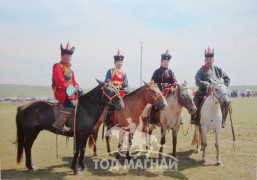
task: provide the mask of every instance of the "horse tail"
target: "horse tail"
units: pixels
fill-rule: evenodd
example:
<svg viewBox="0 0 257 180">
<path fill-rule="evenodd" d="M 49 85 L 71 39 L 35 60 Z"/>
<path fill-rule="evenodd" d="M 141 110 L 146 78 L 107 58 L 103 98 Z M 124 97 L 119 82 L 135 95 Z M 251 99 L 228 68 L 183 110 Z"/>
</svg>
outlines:
<svg viewBox="0 0 257 180">
<path fill-rule="evenodd" d="M 21 116 L 21 107 L 20 105 L 17 109 L 16 120 L 17 133 L 16 142 L 18 143 L 17 146 L 17 163 L 20 163 L 22 159 L 23 155 L 24 141 L 24 134 L 21 124 L 22 117 Z"/>
<path fill-rule="evenodd" d="M 202 143 L 202 137 L 201 126 L 199 125 L 194 127 L 196 128 L 195 129 L 192 141 L 191 145 L 194 146 L 197 144 L 197 139 L 198 138 L 199 138 L 199 143 L 198 141 L 199 145 Z M 198 132 L 199 133 L 196 132 L 197 130 Z M 197 138 L 197 136 L 198 133 L 198 137 Z"/>
<path fill-rule="evenodd" d="M 89 140 L 88 145 L 89 148 L 92 148 L 95 143 L 94 137 L 94 133 L 96 132 L 92 132 L 89 136 Z"/>
</svg>

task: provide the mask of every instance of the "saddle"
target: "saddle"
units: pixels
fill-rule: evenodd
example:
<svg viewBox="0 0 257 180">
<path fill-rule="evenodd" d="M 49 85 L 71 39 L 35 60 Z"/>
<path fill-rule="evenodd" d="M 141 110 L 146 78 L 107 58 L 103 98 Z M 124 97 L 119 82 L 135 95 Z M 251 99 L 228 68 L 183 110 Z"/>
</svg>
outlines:
<svg viewBox="0 0 257 180">
<path fill-rule="evenodd" d="M 70 108 L 68 108 L 64 106 L 60 103 L 53 103 L 52 108 L 53 111 L 55 116 L 55 122 L 59 122 L 62 123 L 68 127 L 71 128 L 71 131 L 75 130 L 74 129 L 74 109 Z"/>
</svg>

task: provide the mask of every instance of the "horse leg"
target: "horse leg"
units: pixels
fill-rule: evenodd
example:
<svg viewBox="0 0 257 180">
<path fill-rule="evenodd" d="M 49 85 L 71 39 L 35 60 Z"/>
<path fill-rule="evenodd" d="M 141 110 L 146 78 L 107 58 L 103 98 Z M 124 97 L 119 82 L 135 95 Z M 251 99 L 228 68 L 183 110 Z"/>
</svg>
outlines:
<svg viewBox="0 0 257 180">
<path fill-rule="evenodd" d="M 202 133 L 202 146 L 203 150 L 202 159 L 202 165 L 205 165 L 203 166 L 207 165 L 206 158 L 206 154 L 207 140 L 207 132 L 206 128 L 201 127 Z"/>
<path fill-rule="evenodd" d="M 159 152 L 159 159 L 162 159 L 163 146 L 166 142 L 165 138 L 166 138 L 165 130 L 162 128 L 161 129 L 161 146 Z"/>
<path fill-rule="evenodd" d="M 151 150 L 151 137 L 153 129 L 153 127 L 150 127 L 148 131 L 149 132 L 145 134 L 146 138 L 146 150 L 149 150 L 147 151 Z"/>
<path fill-rule="evenodd" d="M 196 143 L 196 152 L 199 153 L 200 151 L 200 146 L 201 148 L 200 143 L 200 136 L 199 129 L 200 131 L 199 125 L 195 125 L 195 129 Z"/>
<path fill-rule="evenodd" d="M 131 153 L 132 141 L 133 137 L 133 133 L 129 133 L 128 138 L 128 144 L 127 148 L 128 146 L 127 151 L 126 157 L 130 162 L 131 156 L 130 158 Z"/>
<path fill-rule="evenodd" d="M 74 175 L 76 175 L 80 174 L 79 170 L 77 166 L 77 162 L 79 154 L 80 148 L 82 143 L 81 139 L 83 139 L 79 136 L 77 136 L 76 139 L 76 151 L 74 153 L 73 161 L 71 167 L 71 169 L 75 170 L 74 171 Z"/>
<path fill-rule="evenodd" d="M 25 132 L 26 132 L 25 137 L 24 146 L 26 157 L 26 166 L 28 169 L 28 171 L 34 170 L 34 168 L 32 164 L 31 151 L 32 146 L 40 131 L 39 129 L 35 128 L 33 129 L 26 129 Z"/>
<path fill-rule="evenodd" d="M 176 157 L 178 156 L 176 156 L 176 152 L 177 138 L 177 131 L 173 130 L 172 131 L 172 139 L 173 143 L 172 141 L 173 145 L 173 156 Z"/>
<path fill-rule="evenodd" d="M 125 133 L 121 131 L 119 133 L 119 140 L 118 151 L 116 157 L 116 159 L 119 159 L 120 158 L 120 154 L 123 146 L 123 141 L 124 135 Z"/>
<path fill-rule="evenodd" d="M 83 170 L 87 169 L 86 165 L 84 161 L 84 156 L 86 148 L 86 145 L 88 137 L 84 137 L 82 143 L 80 150 L 79 164 L 81 167 L 82 172 Z"/>
<path fill-rule="evenodd" d="M 215 142 L 216 140 L 215 144 L 216 150 L 217 155 L 216 153 L 217 164 L 215 165 L 220 166 L 224 166 L 224 165 L 220 158 L 219 147 L 219 137 L 220 139 L 221 128 L 217 128 L 215 134 Z"/>
<path fill-rule="evenodd" d="M 110 145 L 110 136 L 106 136 L 106 141 L 107 151 L 110 157 L 111 156 L 112 156 Z M 111 128 L 112 127 L 107 127 L 107 131 L 109 131 Z"/>
</svg>

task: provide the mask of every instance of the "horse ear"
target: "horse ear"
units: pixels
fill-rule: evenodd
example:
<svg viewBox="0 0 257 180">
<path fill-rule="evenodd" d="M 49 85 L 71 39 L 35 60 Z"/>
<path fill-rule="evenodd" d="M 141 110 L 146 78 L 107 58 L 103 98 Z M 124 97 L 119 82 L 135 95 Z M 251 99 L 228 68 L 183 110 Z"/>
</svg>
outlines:
<svg viewBox="0 0 257 180">
<path fill-rule="evenodd" d="M 180 90 L 181 88 L 181 84 L 177 82 L 176 83 L 177 86 Z"/>
<path fill-rule="evenodd" d="M 149 83 L 146 83 L 144 80 L 143 82 L 144 84 L 148 86 L 149 86 Z"/>
<path fill-rule="evenodd" d="M 104 86 L 106 84 L 104 82 L 97 79 L 95 80 L 97 81 L 99 85 Z"/>
<path fill-rule="evenodd" d="M 188 83 L 185 79 L 184 82 L 185 86 L 188 86 Z"/>
</svg>

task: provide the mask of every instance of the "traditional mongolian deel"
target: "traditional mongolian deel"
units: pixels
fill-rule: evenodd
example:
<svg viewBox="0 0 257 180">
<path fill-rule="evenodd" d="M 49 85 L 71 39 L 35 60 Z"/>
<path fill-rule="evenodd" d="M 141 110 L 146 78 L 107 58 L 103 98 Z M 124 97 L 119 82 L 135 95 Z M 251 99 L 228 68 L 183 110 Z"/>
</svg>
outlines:
<svg viewBox="0 0 257 180">
<path fill-rule="evenodd" d="M 106 76 L 105 81 L 111 81 L 113 84 L 117 89 L 121 89 L 121 90 L 127 87 L 128 85 L 128 80 L 125 72 L 120 68 L 114 67 L 116 68 L 112 68 L 108 70 Z M 120 51 L 118 51 L 117 55 L 114 56 L 114 60 L 117 61 L 123 61 L 124 57 L 123 55 L 120 55 Z"/>
<path fill-rule="evenodd" d="M 164 88 L 162 87 L 161 83 L 166 83 L 170 85 L 171 86 L 175 86 L 176 81 L 177 82 L 175 77 L 174 72 L 172 72 L 168 67 L 167 69 L 161 66 L 160 68 L 156 69 L 154 73 L 153 72 L 152 81 L 153 81 L 158 84 L 159 89 L 163 92 Z M 164 52 L 161 56 L 162 60 L 170 60 L 171 58 L 171 54 L 170 56 L 168 49 L 165 54 Z"/>
</svg>

